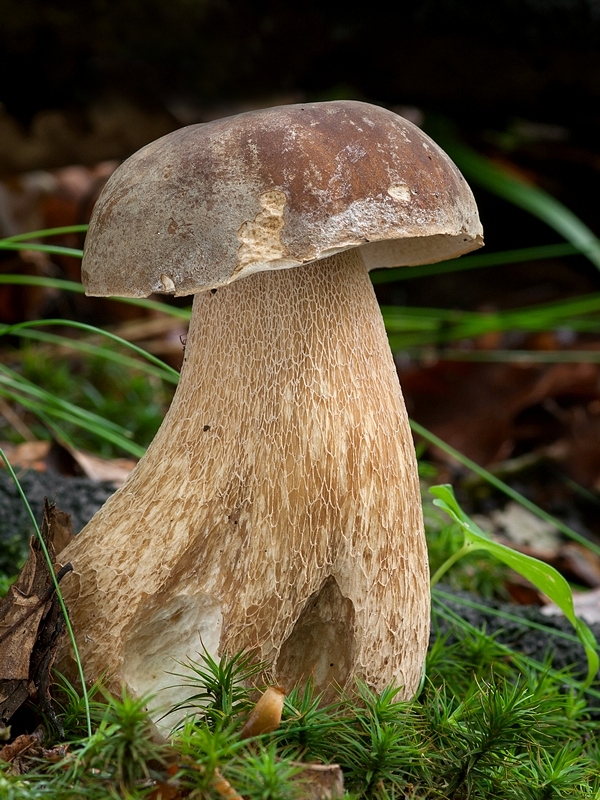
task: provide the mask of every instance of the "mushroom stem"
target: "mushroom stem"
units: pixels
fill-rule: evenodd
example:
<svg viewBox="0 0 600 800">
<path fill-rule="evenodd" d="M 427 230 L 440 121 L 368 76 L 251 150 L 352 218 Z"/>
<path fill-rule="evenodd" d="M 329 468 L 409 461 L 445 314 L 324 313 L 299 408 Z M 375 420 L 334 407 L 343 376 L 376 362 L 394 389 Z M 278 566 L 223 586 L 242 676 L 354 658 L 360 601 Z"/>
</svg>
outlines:
<svg viewBox="0 0 600 800">
<path fill-rule="evenodd" d="M 403 697 L 411 697 L 420 681 L 428 638 L 429 614 L 428 570 L 415 457 L 404 404 L 381 316 L 361 254 L 355 248 L 303 267 L 256 274 L 217 290 L 196 295 L 181 378 L 173 403 L 154 441 L 126 484 L 111 498 L 60 557 L 75 570 L 63 583 L 86 673 L 90 680 L 107 671 L 115 687 L 123 681 L 139 695 L 177 682 L 171 673 L 205 647 L 214 655 L 252 647 L 273 666 L 276 679 L 287 688 L 312 676 L 320 690 L 334 683 L 344 686 L 357 675 L 379 690 L 393 681 L 403 687 Z M 177 687 L 156 702 L 183 700 L 189 692 Z"/>
</svg>

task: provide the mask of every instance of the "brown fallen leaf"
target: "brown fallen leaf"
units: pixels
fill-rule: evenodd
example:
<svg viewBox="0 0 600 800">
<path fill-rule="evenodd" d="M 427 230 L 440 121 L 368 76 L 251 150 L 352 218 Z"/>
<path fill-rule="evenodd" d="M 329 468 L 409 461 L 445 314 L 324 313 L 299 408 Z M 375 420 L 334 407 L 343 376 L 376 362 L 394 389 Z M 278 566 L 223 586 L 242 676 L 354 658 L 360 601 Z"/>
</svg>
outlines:
<svg viewBox="0 0 600 800">
<path fill-rule="evenodd" d="M 67 448 L 76 465 L 78 466 L 82 474 L 94 481 L 107 481 L 113 483 L 115 487 L 120 487 L 125 481 L 136 464 L 136 460 L 123 458 L 107 459 L 72 448 L 66 444 L 62 446 Z"/>
<path fill-rule="evenodd" d="M 51 669 L 64 628 L 64 621 L 49 568 L 38 539 L 34 537 L 30 543 L 30 554 L 16 581 L 0 604 L 0 722 L 5 726 L 28 698 L 34 696 L 60 731 L 60 727 L 52 708 L 50 695 Z M 73 535 L 68 526 L 68 516 L 46 500 L 41 532 L 53 565 L 57 553 Z M 65 565 L 56 575 L 58 580 L 71 569 L 70 565 Z"/>
<path fill-rule="evenodd" d="M 512 602 L 519 605 L 538 606 L 542 606 L 549 599 L 542 593 L 531 583 L 517 573 L 509 570 L 503 584 Z"/>
<path fill-rule="evenodd" d="M 123 484 L 136 464 L 135 460 L 126 458 L 106 459 L 71 447 L 67 442 L 51 441 L 27 441 L 18 445 L 3 442 L 1 444 L 10 464 L 16 467 L 34 469 L 41 472 L 45 472 L 51 469 L 62 475 L 75 476 L 82 475 L 94 481 L 104 481 L 111 482 L 117 487 Z M 0 406 L 0 416 L 3 411 Z"/>
<path fill-rule="evenodd" d="M 600 366 L 587 363 L 569 363 L 544 366 L 533 364 L 486 364 L 440 361 L 432 365 L 401 370 L 400 377 L 409 413 L 414 419 L 465 455 L 482 465 L 501 462 L 510 457 L 519 442 L 541 439 L 554 441 L 563 429 L 575 432 L 580 419 L 570 415 L 559 419 L 552 412 L 554 399 L 566 396 L 577 398 L 583 407 L 598 398 Z M 587 437 L 573 434 L 569 437 L 572 446 L 584 446 Z M 447 455 L 432 448 L 441 462 L 453 461 Z M 584 485 L 593 485 L 595 466 L 587 477 Z M 535 424 L 531 425 L 530 414 L 537 409 Z M 571 454 L 568 458 L 570 466 L 577 460 Z M 579 473 L 574 479 L 582 481 Z M 551 408 L 545 408 L 550 400 Z M 598 462 L 596 446 L 595 457 Z"/>
<path fill-rule="evenodd" d="M 40 471 L 46 471 L 46 461 L 51 445 L 50 441 L 26 441 L 17 445 L 7 442 L 1 442 L 0 444 L 9 462 L 12 466 Z M 0 468 L 4 467 L 3 463 Z"/>
<path fill-rule="evenodd" d="M 41 744 L 43 740 L 43 731 L 40 726 L 31 734 L 24 734 L 16 737 L 12 743 L 4 745 L 0 750 L 0 760 L 11 763 L 17 758 L 33 748 L 38 748 Z"/>
<path fill-rule="evenodd" d="M 58 763 L 67 757 L 69 744 L 62 744 L 47 749 L 42 746 L 44 735 L 43 726 L 38 726 L 32 734 L 23 734 L 19 736 L 11 743 L 6 745 L 0 749 L 0 759 L 11 766 L 4 770 L 13 775 L 21 775 L 29 772 L 39 766 L 41 762 L 48 763 Z"/>
</svg>

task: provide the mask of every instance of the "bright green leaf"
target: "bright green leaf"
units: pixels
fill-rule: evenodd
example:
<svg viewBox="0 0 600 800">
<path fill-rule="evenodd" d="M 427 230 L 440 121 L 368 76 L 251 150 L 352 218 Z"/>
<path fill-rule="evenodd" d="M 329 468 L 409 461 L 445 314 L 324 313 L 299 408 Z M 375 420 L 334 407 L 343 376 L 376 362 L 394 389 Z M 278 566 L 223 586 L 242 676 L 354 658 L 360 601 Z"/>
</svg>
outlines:
<svg viewBox="0 0 600 800">
<path fill-rule="evenodd" d="M 463 554 L 475 550 L 484 550 L 494 556 L 527 579 L 554 602 L 562 611 L 574 627 L 585 650 L 588 662 L 588 673 L 586 685 L 590 685 L 597 673 L 600 665 L 595 638 L 589 628 L 575 614 L 570 586 L 561 574 L 551 566 L 489 539 L 486 535 L 463 511 L 457 501 L 450 485 L 438 485 L 430 488 L 429 492 L 435 496 L 434 504 L 448 514 L 460 527 L 464 536 L 465 543 L 459 552 Z M 438 578 L 443 572 L 443 566 L 436 574 Z"/>
</svg>

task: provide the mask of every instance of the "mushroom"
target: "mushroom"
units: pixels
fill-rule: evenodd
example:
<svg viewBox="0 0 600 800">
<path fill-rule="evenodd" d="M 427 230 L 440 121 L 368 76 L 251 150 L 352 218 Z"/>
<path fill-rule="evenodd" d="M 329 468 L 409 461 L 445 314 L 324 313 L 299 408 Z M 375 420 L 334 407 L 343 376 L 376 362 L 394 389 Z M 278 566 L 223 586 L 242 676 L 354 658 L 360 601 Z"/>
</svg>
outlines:
<svg viewBox="0 0 600 800">
<path fill-rule="evenodd" d="M 268 663 L 277 682 L 288 688 L 311 677 L 319 690 L 348 685 L 358 675 L 377 691 L 392 682 L 402 687 L 401 697 L 412 697 L 421 679 L 429 629 L 428 567 L 415 455 L 399 381 L 368 272 L 371 268 L 428 263 L 457 256 L 482 245 L 482 233 L 472 192 L 449 157 L 419 129 L 391 111 L 362 102 L 340 101 L 269 108 L 180 129 L 140 149 L 115 171 L 97 202 L 86 241 L 82 272 L 87 295 L 143 297 L 153 292 L 195 295 L 180 384 L 159 432 L 127 482 L 107 502 L 60 557 L 74 569 L 62 582 L 87 680 L 107 673 L 111 689 L 124 684 L 136 694 L 156 693 L 155 706 L 182 701 L 190 692 L 172 676 L 205 648 L 212 656 L 249 649 Z"/>
</svg>

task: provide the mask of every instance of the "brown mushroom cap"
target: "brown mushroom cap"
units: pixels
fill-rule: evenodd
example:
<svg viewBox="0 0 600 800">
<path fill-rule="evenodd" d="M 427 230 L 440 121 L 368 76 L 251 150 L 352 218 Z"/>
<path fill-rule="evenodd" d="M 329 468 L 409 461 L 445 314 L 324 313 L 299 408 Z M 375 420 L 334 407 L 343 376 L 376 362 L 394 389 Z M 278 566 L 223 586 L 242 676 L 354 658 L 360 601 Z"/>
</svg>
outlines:
<svg viewBox="0 0 600 800">
<path fill-rule="evenodd" d="M 122 164 L 109 180 L 94 210 L 82 267 L 83 281 L 89 295 L 147 296 L 153 292 L 189 294 L 220 286 L 256 272 L 298 266 L 358 246 L 367 269 L 428 263 L 457 256 L 482 245 L 482 231 L 471 190 L 449 157 L 419 128 L 389 110 L 361 102 L 337 101 L 271 108 L 180 129 L 145 146 Z"/>
</svg>

